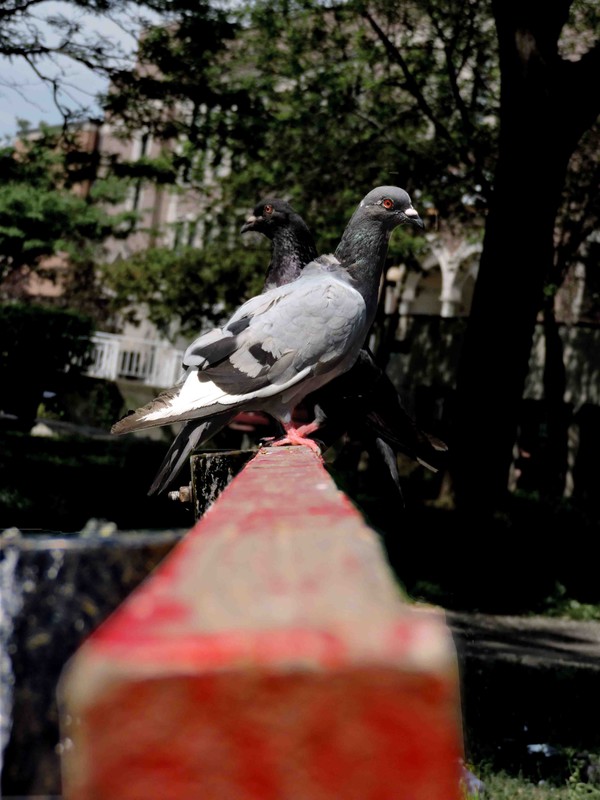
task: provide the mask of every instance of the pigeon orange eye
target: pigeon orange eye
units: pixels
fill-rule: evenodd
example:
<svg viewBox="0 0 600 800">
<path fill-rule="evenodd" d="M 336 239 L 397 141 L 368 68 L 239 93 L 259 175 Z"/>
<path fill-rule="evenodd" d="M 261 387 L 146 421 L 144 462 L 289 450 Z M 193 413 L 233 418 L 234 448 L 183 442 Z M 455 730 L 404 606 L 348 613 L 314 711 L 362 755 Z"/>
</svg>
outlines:
<svg viewBox="0 0 600 800">
<path fill-rule="evenodd" d="M 393 208 L 394 203 L 393 202 L 390 198 L 387 198 L 383 199 L 382 204 L 385 208 L 389 210 L 389 209 Z"/>
<path fill-rule="evenodd" d="M 267 214 L 271 214 L 273 211 L 273 206 L 269 204 L 268 204 L 264 206 L 264 213 Z"/>
</svg>

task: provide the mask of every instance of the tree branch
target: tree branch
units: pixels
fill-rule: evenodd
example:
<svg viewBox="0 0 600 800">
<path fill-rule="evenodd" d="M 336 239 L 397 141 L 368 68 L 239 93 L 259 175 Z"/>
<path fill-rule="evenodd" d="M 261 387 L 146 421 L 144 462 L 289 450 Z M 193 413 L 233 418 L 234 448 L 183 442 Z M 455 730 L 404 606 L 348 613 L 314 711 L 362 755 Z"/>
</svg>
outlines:
<svg viewBox="0 0 600 800">
<path fill-rule="evenodd" d="M 390 59 L 400 67 L 405 79 L 407 89 L 417 102 L 418 106 L 425 116 L 433 125 L 437 135 L 454 145 L 454 141 L 448 130 L 442 124 L 436 116 L 425 98 L 418 84 L 408 67 L 406 62 L 399 51 L 387 36 L 367 9 L 362 9 L 361 14 L 366 20 L 383 45 Z"/>
<path fill-rule="evenodd" d="M 473 169 L 476 180 L 482 187 L 484 193 L 487 197 L 491 191 L 491 186 L 485 175 L 477 158 L 468 148 L 457 142 L 446 127 L 442 124 L 424 96 L 401 53 L 389 39 L 368 10 L 364 9 L 361 13 L 384 46 L 389 58 L 401 68 L 405 81 L 405 87 L 416 100 L 418 106 L 425 116 L 434 126 L 436 134 L 451 144 L 452 148 L 463 161 Z M 453 47 L 448 45 L 440 26 L 432 16 L 431 18 L 437 33 L 443 43 L 446 56 L 447 71 L 453 97 L 463 124 L 466 138 L 473 137 L 475 129 L 470 119 L 469 111 L 460 93 L 457 75 L 452 61 Z"/>
</svg>

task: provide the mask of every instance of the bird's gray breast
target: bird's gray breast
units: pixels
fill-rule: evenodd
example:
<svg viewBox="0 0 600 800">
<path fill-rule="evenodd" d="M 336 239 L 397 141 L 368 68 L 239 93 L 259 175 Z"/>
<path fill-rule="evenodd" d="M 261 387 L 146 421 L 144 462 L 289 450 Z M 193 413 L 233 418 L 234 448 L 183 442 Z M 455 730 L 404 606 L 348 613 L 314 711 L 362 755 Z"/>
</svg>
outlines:
<svg viewBox="0 0 600 800">
<path fill-rule="evenodd" d="M 290 285 L 291 290 L 269 308 L 268 312 L 257 316 L 243 336 L 247 336 L 248 345 L 236 352 L 232 358 L 232 363 L 241 363 L 238 359 L 243 359 L 248 369 L 257 369 L 269 366 L 272 371 L 278 372 L 278 380 L 286 380 L 294 372 L 299 372 L 309 366 L 316 372 L 322 372 L 335 365 L 355 348 L 357 343 L 362 344 L 366 312 L 364 301 L 360 294 L 351 287 L 349 283 L 334 277 L 316 273 L 313 277 L 309 275 Z M 286 359 L 285 374 L 275 368 L 281 359 Z"/>
</svg>

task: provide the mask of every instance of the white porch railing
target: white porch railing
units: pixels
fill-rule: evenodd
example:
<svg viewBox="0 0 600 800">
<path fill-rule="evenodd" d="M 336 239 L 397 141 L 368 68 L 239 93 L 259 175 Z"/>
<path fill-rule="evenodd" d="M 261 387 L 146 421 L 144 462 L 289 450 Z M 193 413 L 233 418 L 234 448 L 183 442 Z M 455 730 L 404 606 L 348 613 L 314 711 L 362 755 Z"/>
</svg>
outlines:
<svg viewBox="0 0 600 800">
<path fill-rule="evenodd" d="M 125 379 L 134 380 L 159 388 L 165 388 L 173 385 L 177 380 L 181 372 L 182 350 L 178 350 L 168 343 L 115 334 L 96 332 L 92 338 L 93 345 L 92 362 L 86 373 L 93 377 L 109 380 Z"/>
</svg>

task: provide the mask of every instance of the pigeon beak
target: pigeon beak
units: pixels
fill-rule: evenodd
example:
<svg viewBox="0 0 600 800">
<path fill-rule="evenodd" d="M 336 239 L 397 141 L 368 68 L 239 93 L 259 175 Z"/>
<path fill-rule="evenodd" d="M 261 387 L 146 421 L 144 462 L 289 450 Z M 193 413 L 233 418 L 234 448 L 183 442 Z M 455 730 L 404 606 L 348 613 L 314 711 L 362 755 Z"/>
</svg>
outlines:
<svg viewBox="0 0 600 800">
<path fill-rule="evenodd" d="M 242 233 L 253 230 L 255 223 L 260 219 L 253 215 L 250 215 L 242 227 L 240 232 Z"/>
<path fill-rule="evenodd" d="M 403 211 L 406 221 L 422 229 L 425 227 L 423 222 L 419 215 L 413 207 L 411 205 Z"/>
</svg>

